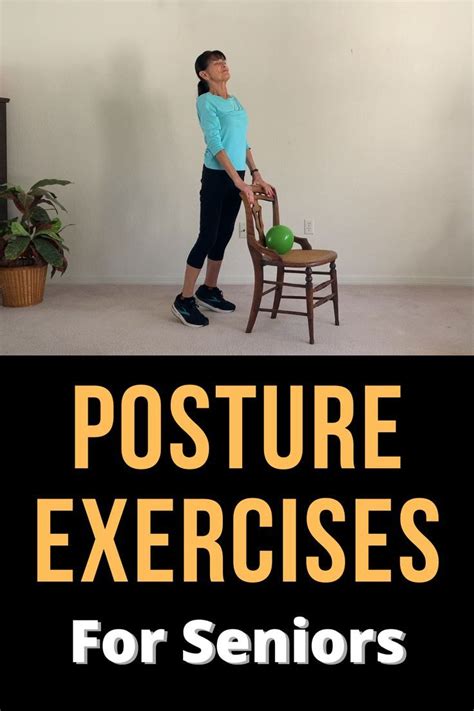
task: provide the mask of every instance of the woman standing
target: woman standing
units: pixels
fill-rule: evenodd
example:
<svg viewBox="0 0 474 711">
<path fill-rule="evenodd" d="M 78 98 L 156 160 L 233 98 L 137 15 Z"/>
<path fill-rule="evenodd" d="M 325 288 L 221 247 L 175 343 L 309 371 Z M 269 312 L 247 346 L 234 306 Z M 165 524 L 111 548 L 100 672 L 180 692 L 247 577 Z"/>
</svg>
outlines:
<svg viewBox="0 0 474 711">
<path fill-rule="evenodd" d="M 196 75 L 200 78 L 196 108 L 206 145 L 201 181 L 200 200 L 201 206 L 199 235 L 188 257 L 182 291 L 176 298 L 172 307 L 173 314 L 185 325 L 195 327 L 207 326 L 210 320 L 200 312 L 200 306 L 216 312 L 229 313 L 235 310 L 235 305 L 224 299 L 222 292 L 216 285 L 225 250 L 232 235 L 241 203 L 240 190 L 244 193 L 253 206 L 253 191 L 244 181 L 246 163 L 249 167 L 253 184 L 258 183 L 267 195 L 273 196 L 272 187 L 264 181 L 255 164 L 247 138 L 248 115 L 236 97 L 228 94 L 227 85 L 230 75 L 225 55 L 219 50 L 203 52 L 195 62 Z M 194 295 L 195 283 L 207 257 L 207 264 L 205 280 Z"/>
</svg>

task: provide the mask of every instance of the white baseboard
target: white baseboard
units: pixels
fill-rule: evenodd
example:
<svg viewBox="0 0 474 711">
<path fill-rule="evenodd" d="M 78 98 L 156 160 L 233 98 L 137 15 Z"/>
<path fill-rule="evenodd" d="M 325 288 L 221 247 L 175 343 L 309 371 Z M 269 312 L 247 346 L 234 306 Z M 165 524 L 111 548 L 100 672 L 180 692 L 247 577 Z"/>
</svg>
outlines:
<svg viewBox="0 0 474 711">
<path fill-rule="evenodd" d="M 338 280 L 340 285 L 349 285 L 372 286 L 380 285 L 391 286 L 447 286 L 474 287 L 474 277 L 470 276 L 456 277 L 434 276 L 358 275 L 345 275 L 338 272 Z M 110 284 L 121 285 L 180 285 L 182 281 L 182 274 L 167 277 L 159 275 L 155 277 L 142 275 L 128 276 L 93 275 L 71 276 L 66 274 L 63 278 L 58 275 L 52 280 L 48 279 L 48 283 L 68 285 L 105 285 Z M 253 273 L 242 275 L 223 275 L 219 283 L 230 285 L 253 285 Z"/>
<path fill-rule="evenodd" d="M 342 275 L 338 273 L 338 280 L 340 284 L 357 285 L 379 285 L 422 286 L 453 286 L 474 287 L 474 276 L 453 277 L 439 276 L 412 276 L 382 275 L 378 276 L 364 275 Z"/>
</svg>

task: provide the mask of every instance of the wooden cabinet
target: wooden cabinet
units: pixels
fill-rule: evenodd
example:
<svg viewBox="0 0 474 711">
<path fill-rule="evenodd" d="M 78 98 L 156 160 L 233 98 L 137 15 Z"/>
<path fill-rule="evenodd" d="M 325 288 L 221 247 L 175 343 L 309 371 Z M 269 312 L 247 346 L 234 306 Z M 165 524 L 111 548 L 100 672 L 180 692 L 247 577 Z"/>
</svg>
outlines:
<svg viewBox="0 0 474 711">
<path fill-rule="evenodd" d="M 7 151 L 6 128 L 6 110 L 9 99 L 7 98 L 0 98 L 0 184 L 7 183 Z M 7 219 L 7 200 L 0 200 L 0 220 L 4 220 Z"/>
</svg>

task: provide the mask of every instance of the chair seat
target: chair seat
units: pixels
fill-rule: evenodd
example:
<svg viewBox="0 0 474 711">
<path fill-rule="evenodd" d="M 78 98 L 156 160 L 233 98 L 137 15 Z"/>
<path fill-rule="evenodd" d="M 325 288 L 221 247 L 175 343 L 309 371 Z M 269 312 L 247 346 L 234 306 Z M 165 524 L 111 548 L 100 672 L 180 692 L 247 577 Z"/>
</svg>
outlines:
<svg viewBox="0 0 474 711">
<path fill-rule="evenodd" d="M 309 266 L 317 266 L 327 264 L 336 260 L 338 254 L 332 250 L 314 249 L 308 250 L 297 248 L 291 250 L 282 256 L 283 264 L 286 266 L 294 266 L 298 267 Z"/>
</svg>

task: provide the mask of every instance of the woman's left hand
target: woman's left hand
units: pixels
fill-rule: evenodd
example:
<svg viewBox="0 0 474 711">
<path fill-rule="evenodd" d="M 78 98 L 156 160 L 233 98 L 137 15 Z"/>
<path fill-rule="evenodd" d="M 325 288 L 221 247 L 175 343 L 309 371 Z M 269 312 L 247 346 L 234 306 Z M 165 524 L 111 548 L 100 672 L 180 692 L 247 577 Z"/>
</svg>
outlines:
<svg viewBox="0 0 474 711">
<path fill-rule="evenodd" d="M 264 181 L 258 172 L 254 174 L 252 180 L 252 185 L 256 184 L 260 185 L 267 196 L 272 197 L 274 196 L 274 191 L 271 185 Z"/>
</svg>

